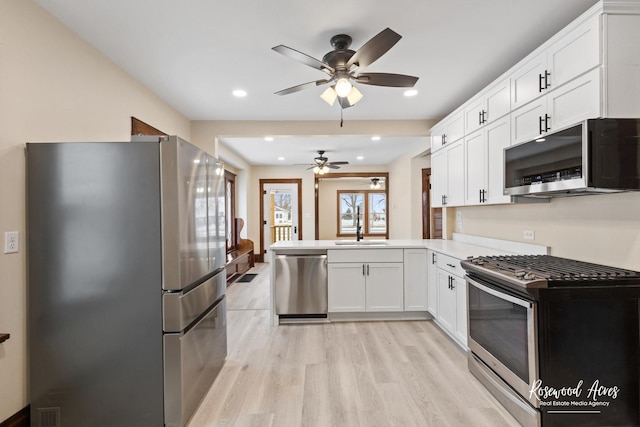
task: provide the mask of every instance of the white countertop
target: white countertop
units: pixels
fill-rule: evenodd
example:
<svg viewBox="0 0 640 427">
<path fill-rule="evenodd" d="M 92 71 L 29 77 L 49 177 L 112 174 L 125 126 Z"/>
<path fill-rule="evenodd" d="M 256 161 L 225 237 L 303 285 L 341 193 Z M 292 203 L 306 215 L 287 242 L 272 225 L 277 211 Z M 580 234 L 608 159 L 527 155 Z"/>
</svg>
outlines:
<svg viewBox="0 0 640 427">
<path fill-rule="evenodd" d="M 451 240 L 429 239 L 424 240 L 420 239 L 392 239 L 386 240 L 384 245 L 337 245 L 335 240 L 313 240 L 279 241 L 269 247 L 276 252 L 282 249 L 324 249 L 339 250 L 356 249 L 360 250 L 383 249 L 399 249 L 422 248 L 430 249 L 460 259 L 464 259 L 470 256 L 509 254 L 511 252 L 504 250 L 499 250 L 487 247 Z"/>
</svg>

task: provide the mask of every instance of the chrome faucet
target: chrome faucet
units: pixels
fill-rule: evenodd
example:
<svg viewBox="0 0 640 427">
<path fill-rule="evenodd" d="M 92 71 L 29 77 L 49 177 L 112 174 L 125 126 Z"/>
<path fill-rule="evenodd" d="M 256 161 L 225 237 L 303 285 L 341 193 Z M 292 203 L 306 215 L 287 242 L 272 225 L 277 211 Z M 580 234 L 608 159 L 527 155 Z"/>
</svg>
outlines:
<svg viewBox="0 0 640 427">
<path fill-rule="evenodd" d="M 362 237 L 361 230 L 362 228 L 360 224 L 360 208 L 358 205 L 356 208 L 356 241 L 358 241 L 362 240 L 363 236 Z"/>
</svg>

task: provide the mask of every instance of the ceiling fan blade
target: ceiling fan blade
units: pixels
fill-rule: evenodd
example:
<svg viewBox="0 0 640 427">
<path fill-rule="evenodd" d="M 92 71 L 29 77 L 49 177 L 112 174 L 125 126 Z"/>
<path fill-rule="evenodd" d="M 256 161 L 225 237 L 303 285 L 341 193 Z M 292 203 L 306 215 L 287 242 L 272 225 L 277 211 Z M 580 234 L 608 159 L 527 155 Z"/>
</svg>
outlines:
<svg viewBox="0 0 640 427">
<path fill-rule="evenodd" d="M 276 92 L 275 93 L 275 94 L 280 95 L 284 95 L 294 93 L 308 88 L 315 87 L 325 84 L 329 83 L 329 80 L 318 80 L 316 81 L 310 82 L 302 84 L 292 87 Z"/>
<path fill-rule="evenodd" d="M 318 69 L 327 73 L 332 74 L 335 70 L 327 64 L 321 61 L 301 52 L 283 45 L 279 45 L 272 48 L 275 51 L 313 68 Z"/>
<path fill-rule="evenodd" d="M 354 80 L 359 83 L 379 86 L 396 87 L 413 87 L 418 80 L 418 77 L 411 76 L 407 75 L 387 73 L 360 73 Z"/>
<path fill-rule="evenodd" d="M 346 165 L 350 163 L 347 161 L 337 161 L 335 162 L 330 162 L 331 165 Z"/>
<path fill-rule="evenodd" d="M 334 164 L 336 163 L 329 163 L 325 165 L 327 167 L 331 169 L 339 169 L 340 167 L 336 165 Z"/>
<path fill-rule="evenodd" d="M 356 65 L 360 68 L 366 67 L 378 59 L 396 44 L 402 37 L 391 29 L 386 28 L 363 45 L 349 60 L 346 65 L 348 70 L 352 65 Z"/>
</svg>

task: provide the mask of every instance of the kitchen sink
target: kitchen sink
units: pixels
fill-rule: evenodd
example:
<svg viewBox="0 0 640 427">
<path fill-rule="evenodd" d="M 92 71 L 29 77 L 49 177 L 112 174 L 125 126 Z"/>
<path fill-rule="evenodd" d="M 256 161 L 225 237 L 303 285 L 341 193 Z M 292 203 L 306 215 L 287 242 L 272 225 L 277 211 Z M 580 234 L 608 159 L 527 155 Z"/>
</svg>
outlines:
<svg viewBox="0 0 640 427">
<path fill-rule="evenodd" d="M 359 240 L 361 241 L 353 240 L 338 240 L 334 242 L 336 245 L 345 246 L 368 246 L 375 245 L 384 246 L 388 245 L 388 240 L 383 240 L 377 239 L 379 240 Z"/>
</svg>

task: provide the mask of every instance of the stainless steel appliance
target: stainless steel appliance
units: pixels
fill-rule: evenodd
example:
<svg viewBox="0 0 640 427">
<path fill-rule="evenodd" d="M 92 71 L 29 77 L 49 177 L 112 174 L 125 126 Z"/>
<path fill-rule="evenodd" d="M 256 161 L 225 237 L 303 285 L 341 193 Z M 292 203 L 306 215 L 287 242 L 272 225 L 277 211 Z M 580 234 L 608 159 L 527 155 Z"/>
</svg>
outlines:
<svg viewBox="0 0 640 427">
<path fill-rule="evenodd" d="M 468 317 L 469 369 L 524 426 L 636 426 L 640 424 L 640 371 L 638 364 L 640 353 L 640 272 L 549 256 L 518 256 L 473 257 L 460 263 L 467 272 L 468 298 Z"/>
<path fill-rule="evenodd" d="M 227 350 L 225 295 L 225 228 L 222 164 L 208 154 L 175 136 L 130 142 L 27 143 L 29 393 L 32 427 L 96 426 L 184 426 L 223 365 Z"/>
<path fill-rule="evenodd" d="M 542 197 L 595 193 L 617 192 L 640 189 L 640 119 L 589 119 L 578 124 L 546 135 L 541 129 L 541 136 L 531 141 L 505 148 L 505 170 L 504 195 L 544 196 Z"/>
<path fill-rule="evenodd" d="M 326 250 L 305 250 L 301 252 L 293 249 L 291 250 L 279 250 L 275 258 L 275 312 L 282 319 L 289 317 L 326 317 L 328 307 L 327 272 L 327 259 Z"/>
</svg>

